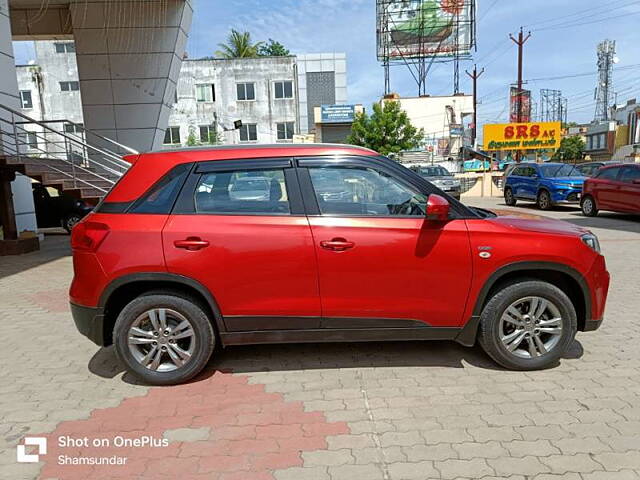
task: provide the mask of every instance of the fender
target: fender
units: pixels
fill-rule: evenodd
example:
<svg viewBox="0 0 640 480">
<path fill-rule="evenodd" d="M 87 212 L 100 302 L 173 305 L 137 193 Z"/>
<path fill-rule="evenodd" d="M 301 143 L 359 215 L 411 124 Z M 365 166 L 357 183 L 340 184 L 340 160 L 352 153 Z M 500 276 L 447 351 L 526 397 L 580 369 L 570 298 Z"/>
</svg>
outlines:
<svg viewBox="0 0 640 480">
<path fill-rule="evenodd" d="M 561 263 L 537 261 L 523 261 L 505 265 L 499 268 L 490 275 L 477 296 L 473 312 L 471 317 L 456 338 L 456 341 L 466 346 L 474 346 L 478 327 L 483 306 L 492 287 L 502 278 L 506 275 L 517 271 L 540 270 L 555 271 L 567 274 L 573 278 L 579 285 L 585 301 L 584 309 L 585 313 L 585 322 L 589 321 L 591 317 L 591 294 L 587 283 L 584 277 L 581 273 L 569 266 Z"/>
<path fill-rule="evenodd" d="M 226 331 L 220 309 L 214 297 L 207 288 L 197 281 L 185 276 L 163 272 L 152 272 L 148 273 L 137 273 L 124 275 L 115 279 L 107 285 L 102 294 L 99 301 L 99 308 L 104 309 L 112 293 L 119 288 L 128 284 L 139 282 L 160 282 L 177 283 L 192 288 L 197 291 L 204 297 L 212 311 L 218 332 L 223 333 Z"/>
</svg>

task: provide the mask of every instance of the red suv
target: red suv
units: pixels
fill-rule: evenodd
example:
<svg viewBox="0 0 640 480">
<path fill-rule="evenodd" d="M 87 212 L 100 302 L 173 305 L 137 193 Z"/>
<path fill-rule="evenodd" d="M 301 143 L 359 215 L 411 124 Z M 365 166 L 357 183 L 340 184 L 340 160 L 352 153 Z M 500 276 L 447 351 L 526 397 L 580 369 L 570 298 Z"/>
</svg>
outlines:
<svg viewBox="0 0 640 480">
<path fill-rule="evenodd" d="M 151 384 L 170 384 L 188 380 L 204 368 L 216 345 L 439 339 L 471 346 L 477 340 L 494 360 L 508 368 L 523 370 L 541 369 L 555 363 L 573 342 L 576 331 L 596 330 L 601 322 L 610 279 L 596 237 L 588 231 L 560 221 L 503 216 L 461 204 L 412 171 L 372 151 L 358 147 L 325 145 L 238 146 L 145 153 L 130 159 L 132 167 L 94 211 L 73 229 L 72 241 L 75 275 L 70 292 L 72 311 L 78 330 L 99 345 L 114 344 L 119 356 L 129 370 Z"/>
<path fill-rule="evenodd" d="M 587 216 L 596 216 L 599 210 L 604 210 L 625 213 L 640 213 L 640 164 L 618 164 L 600 168 L 594 177 L 587 179 L 584 184 L 581 205 L 583 214 Z"/>
</svg>

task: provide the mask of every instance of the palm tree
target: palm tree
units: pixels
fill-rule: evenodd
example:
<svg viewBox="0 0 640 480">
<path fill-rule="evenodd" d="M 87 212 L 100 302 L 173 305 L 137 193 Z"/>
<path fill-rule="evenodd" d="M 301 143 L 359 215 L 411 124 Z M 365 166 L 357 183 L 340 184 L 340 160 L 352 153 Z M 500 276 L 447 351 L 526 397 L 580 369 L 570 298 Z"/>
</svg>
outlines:
<svg viewBox="0 0 640 480">
<path fill-rule="evenodd" d="M 227 42 L 219 44 L 220 50 L 215 53 L 216 57 L 229 59 L 236 58 L 253 58 L 258 57 L 258 51 L 263 42 L 258 42 L 252 45 L 250 32 L 239 32 L 233 29 L 232 30 L 228 37 Z"/>
</svg>

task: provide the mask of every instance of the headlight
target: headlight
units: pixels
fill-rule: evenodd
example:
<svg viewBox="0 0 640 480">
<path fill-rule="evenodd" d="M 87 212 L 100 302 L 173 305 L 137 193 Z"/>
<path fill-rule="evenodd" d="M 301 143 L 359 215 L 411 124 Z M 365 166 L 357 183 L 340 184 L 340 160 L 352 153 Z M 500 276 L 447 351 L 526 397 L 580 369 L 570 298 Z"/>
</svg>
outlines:
<svg viewBox="0 0 640 480">
<path fill-rule="evenodd" d="M 600 245 L 597 237 L 593 234 L 589 233 L 582 236 L 581 239 L 585 244 L 598 253 L 602 252 L 601 251 Z"/>
</svg>

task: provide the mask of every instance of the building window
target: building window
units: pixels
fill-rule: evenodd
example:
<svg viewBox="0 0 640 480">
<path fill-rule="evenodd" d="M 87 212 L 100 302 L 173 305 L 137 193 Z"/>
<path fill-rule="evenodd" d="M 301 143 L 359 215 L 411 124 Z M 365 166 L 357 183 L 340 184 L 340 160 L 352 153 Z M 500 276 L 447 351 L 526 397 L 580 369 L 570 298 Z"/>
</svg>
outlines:
<svg viewBox="0 0 640 480">
<path fill-rule="evenodd" d="M 78 124 L 70 123 L 65 123 L 64 125 L 64 129 L 65 133 L 78 134 L 82 134 L 84 130 L 84 127 L 82 123 Z"/>
<path fill-rule="evenodd" d="M 25 147 L 30 150 L 38 149 L 38 143 L 37 134 L 34 132 L 27 132 L 18 134 L 19 142 L 21 146 Z"/>
<path fill-rule="evenodd" d="M 237 100 L 242 101 L 248 101 L 255 100 L 255 83 L 237 83 Z"/>
<path fill-rule="evenodd" d="M 281 81 L 279 82 L 275 82 L 274 86 L 275 92 L 275 99 L 289 99 L 293 98 L 293 81 Z"/>
<path fill-rule="evenodd" d="M 206 143 L 210 144 L 217 143 L 217 133 L 215 125 L 204 125 L 199 127 L 200 135 L 200 139 L 201 143 Z"/>
<path fill-rule="evenodd" d="M 244 124 L 239 128 L 240 136 L 240 142 L 252 142 L 257 141 L 257 124 Z"/>
<path fill-rule="evenodd" d="M 76 49 L 75 48 L 75 44 L 72 42 L 67 42 L 63 43 L 59 42 L 55 42 L 55 49 L 56 53 L 75 53 Z"/>
<path fill-rule="evenodd" d="M 213 84 L 197 84 L 196 87 L 196 98 L 197 102 L 215 102 L 215 89 Z"/>
<path fill-rule="evenodd" d="M 65 92 L 70 91 L 78 91 L 79 89 L 79 82 L 77 81 L 61 81 L 60 83 L 59 81 L 61 91 Z"/>
<path fill-rule="evenodd" d="M 277 140 L 292 140 L 294 133 L 294 122 L 284 122 L 282 123 L 277 123 Z"/>
<path fill-rule="evenodd" d="M 180 135 L 180 127 L 174 126 L 176 127 L 170 127 L 166 129 L 165 133 L 164 144 L 181 144 Z"/>
<path fill-rule="evenodd" d="M 32 95 L 30 90 L 26 90 L 24 91 L 20 91 L 20 94 L 22 106 L 23 109 L 29 109 L 33 108 Z"/>
</svg>

